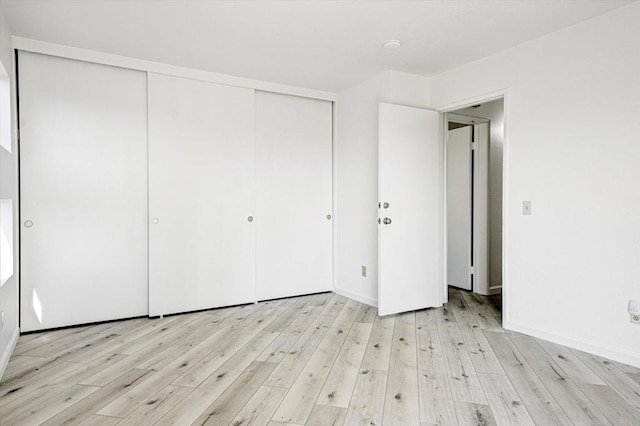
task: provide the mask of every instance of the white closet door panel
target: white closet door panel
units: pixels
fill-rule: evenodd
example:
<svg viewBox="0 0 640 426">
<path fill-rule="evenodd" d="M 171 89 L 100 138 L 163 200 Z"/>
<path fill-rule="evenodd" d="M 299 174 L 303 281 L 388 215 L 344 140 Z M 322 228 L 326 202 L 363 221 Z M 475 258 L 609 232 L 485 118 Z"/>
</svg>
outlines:
<svg viewBox="0 0 640 426">
<path fill-rule="evenodd" d="M 143 315 L 147 315 L 147 219 L 146 74 L 141 72 L 20 51 L 19 64 L 21 139 L 20 143 L 21 207 L 21 330 L 28 331 Z"/>
<path fill-rule="evenodd" d="M 258 299 L 262 300 L 327 291 L 332 289 L 332 221 L 326 217 L 332 213 L 332 106 L 330 102 L 265 92 L 256 92 L 256 163 L 257 204 L 256 275 Z"/>
<path fill-rule="evenodd" d="M 472 191 L 471 184 L 471 150 L 472 126 L 467 126 L 448 131 L 447 148 L 447 284 L 467 290 L 472 290 L 471 275 L 471 254 L 472 246 L 471 235 L 472 219 L 471 196 Z"/>
<path fill-rule="evenodd" d="M 149 74 L 149 164 L 150 222 L 149 246 L 150 260 L 150 316 L 252 302 L 255 298 L 254 264 L 255 236 L 254 223 L 248 221 L 248 217 L 254 214 L 254 90 L 155 74 Z"/>
</svg>

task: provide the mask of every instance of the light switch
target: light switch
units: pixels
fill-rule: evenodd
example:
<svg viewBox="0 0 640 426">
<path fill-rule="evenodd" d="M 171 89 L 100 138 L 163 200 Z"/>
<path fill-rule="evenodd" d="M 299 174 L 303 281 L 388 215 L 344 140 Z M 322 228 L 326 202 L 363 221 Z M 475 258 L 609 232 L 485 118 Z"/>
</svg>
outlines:
<svg viewBox="0 0 640 426">
<path fill-rule="evenodd" d="M 523 215 L 531 215 L 531 201 L 523 201 Z"/>
</svg>

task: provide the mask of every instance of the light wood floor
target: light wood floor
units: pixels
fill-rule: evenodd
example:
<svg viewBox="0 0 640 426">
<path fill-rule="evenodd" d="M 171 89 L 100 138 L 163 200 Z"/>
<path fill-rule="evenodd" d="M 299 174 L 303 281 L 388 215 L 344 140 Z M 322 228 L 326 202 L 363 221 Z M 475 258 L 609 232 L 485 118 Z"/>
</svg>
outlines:
<svg viewBox="0 0 640 426">
<path fill-rule="evenodd" d="M 502 330 L 497 300 L 452 289 L 447 307 L 379 318 L 375 309 L 333 294 L 322 294 L 155 319 L 136 319 L 21 336 L 0 387 L 0 424 L 5 425 L 21 424 L 146 425 L 158 424 L 267 425 L 401 425 L 582 424 L 640 426 L 640 370 L 530 337 Z"/>
</svg>

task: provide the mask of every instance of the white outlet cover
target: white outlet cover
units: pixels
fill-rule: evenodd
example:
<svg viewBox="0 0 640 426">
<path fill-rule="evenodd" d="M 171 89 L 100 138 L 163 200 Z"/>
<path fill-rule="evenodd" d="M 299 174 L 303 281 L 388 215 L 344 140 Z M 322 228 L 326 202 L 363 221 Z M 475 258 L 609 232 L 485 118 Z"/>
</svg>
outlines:
<svg viewBox="0 0 640 426">
<path fill-rule="evenodd" d="M 628 306 L 628 310 L 629 314 L 634 315 L 640 315 L 640 301 L 638 300 L 629 300 Z"/>
</svg>

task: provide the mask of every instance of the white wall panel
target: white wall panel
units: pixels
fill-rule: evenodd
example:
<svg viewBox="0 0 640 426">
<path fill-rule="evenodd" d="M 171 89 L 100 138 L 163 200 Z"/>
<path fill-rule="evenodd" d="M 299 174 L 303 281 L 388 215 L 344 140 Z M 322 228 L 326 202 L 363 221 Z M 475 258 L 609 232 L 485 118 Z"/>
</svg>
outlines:
<svg viewBox="0 0 640 426">
<path fill-rule="evenodd" d="M 630 323 L 626 307 L 629 299 L 640 299 L 640 222 L 637 215 L 640 210 L 640 145 L 637 138 L 640 133 L 640 57 L 637 53 L 640 36 L 640 3 L 635 3 L 434 77 L 431 81 L 431 98 L 434 106 L 453 108 L 477 101 L 485 94 L 509 89 L 505 99 L 504 192 L 504 273 L 503 290 L 505 327 L 635 365 L 640 367 L 640 327 Z M 532 215 L 521 214 L 524 200 L 532 201 Z"/>
<path fill-rule="evenodd" d="M 254 90 L 156 74 L 149 74 L 149 197 L 150 219 L 149 250 L 150 286 L 149 296 L 150 316 L 252 302 L 255 298 L 254 280 L 255 222 L 249 222 L 248 217 L 254 214 Z"/>
<path fill-rule="evenodd" d="M 338 229 L 336 240 L 336 281 L 334 291 L 376 307 L 378 300 L 378 246 L 377 242 L 378 162 L 378 104 L 384 102 L 421 108 L 428 108 L 429 78 L 395 71 L 387 71 L 382 74 L 341 91 L 338 96 L 337 113 L 336 174 L 337 178 L 336 195 L 336 225 Z M 366 277 L 361 275 L 361 266 L 367 267 Z"/>
<path fill-rule="evenodd" d="M 146 75 L 142 72 L 25 52 L 20 52 L 19 65 L 20 76 L 21 164 L 21 331 L 29 331 L 147 314 L 147 219 Z M 23 225 L 31 220 L 31 228 Z"/>
<path fill-rule="evenodd" d="M 326 217 L 332 213 L 332 107 L 331 102 L 265 92 L 256 92 L 256 170 L 257 204 L 256 274 L 258 299 L 262 300 L 332 290 L 332 221 Z"/>
</svg>

